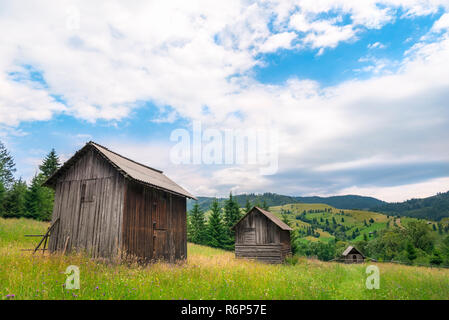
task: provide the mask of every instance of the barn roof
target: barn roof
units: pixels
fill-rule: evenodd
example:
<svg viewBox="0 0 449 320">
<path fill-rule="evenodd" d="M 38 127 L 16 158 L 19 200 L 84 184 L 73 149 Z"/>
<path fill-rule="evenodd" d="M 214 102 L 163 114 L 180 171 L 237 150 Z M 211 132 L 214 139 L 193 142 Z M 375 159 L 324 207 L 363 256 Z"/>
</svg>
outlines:
<svg viewBox="0 0 449 320">
<path fill-rule="evenodd" d="M 155 188 L 161 189 L 165 191 L 189 198 L 196 199 L 194 196 L 166 176 L 159 170 L 150 167 L 132 160 L 110 150 L 109 149 L 94 142 L 90 141 L 81 149 L 74 154 L 69 160 L 65 162 L 63 166 L 52 175 L 44 184 L 48 186 L 54 186 L 58 177 L 67 170 L 83 155 L 90 149 L 92 148 L 96 151 L 107 161 L 122 174 L 126 177 L 139 183 L 149 185 Z"/>
<path fill-rule="evenodd" d="M 363 255 L 359 250 L 352 246 L 348 246 L 342 254 L 342 256 L 346 256 L 352 252 L 353 254 L 354 252 L 359 254 L 363 256 Z"/>
<path fill-rule="evenodd" d="M 283 230 L 287 230 L 291 231 L 294 230 L 277 217 L 277 216 L 270 212 L 256 206 L 254 206 L 249 212 L 236 223 L 233 227 L 234 228 L 250 213 L 254 210 L 256 210 L 263 214 L 265 216 Z"/>
</svg>

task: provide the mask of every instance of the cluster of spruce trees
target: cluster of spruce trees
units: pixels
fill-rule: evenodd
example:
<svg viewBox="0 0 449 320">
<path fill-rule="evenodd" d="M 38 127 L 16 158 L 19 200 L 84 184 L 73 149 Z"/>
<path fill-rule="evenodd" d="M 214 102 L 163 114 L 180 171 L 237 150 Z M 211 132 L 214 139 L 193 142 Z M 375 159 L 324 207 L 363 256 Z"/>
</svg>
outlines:
<svg viewBox="0 0 449 320">
<path fill-rule="evenodd" d="M 54 149 L 45 157 L 42 163 L 39 167 L 39 172 L 34 176 L 29 185 L 21 178 L 17 179 L 13 176 L 16 170 L 15 163 L 13 158 L 2 142 L 0 142 L 0 217 L 16 218 L 23 217 L 46 221 L 51 220 L 52 211 L 54 199 L 54 190 L 42 186 L 42 183 L 56 171 L 60 166 L 59 158 Z"/>
<path fill-rule="evenodd" d="M 222 208 L 216 198 L 210 206 L 210 213 L 206 219 L 205 213 L 200 207 L 198 203 L 194 204 L 188 215 L 188 241 L 195 243 L 228 250 L 233 250 L 235 242 L 235 235 L 232 227 L 253 207 L 248 198 L 244 209 L 241 209 L 238 203 L 233 196 L 231 192 L 228 200 L 226 200 Z M 256 203 L 256 205 L 268 210 L 266 202 L 262 204 Z"/>
</svg>

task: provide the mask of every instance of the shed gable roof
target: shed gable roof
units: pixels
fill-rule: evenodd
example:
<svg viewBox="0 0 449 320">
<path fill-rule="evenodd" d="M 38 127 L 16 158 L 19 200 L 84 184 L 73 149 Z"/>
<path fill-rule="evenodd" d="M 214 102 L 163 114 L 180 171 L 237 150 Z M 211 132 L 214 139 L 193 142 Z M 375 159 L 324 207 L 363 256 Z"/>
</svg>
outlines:
<svg viewBox="0 0 449 320">
<path fill-rule="evenodd" d="M 52 175 L 44 184 L 48 186 L 54 186 L 58 177 L 67 170 L 83 155 L 90 149 L 92 148 L 96 151 L 107 161 L 122 174 L 126 177 L 139 183 L 145 184 L 157 188 L 189 198 L 196 199 L 194 196 L 163 174 L 163 172 L 139 163 L 114 152 L 105 147 L 90 141 L 84 147 L 75 153 L 69 160 L 65 162 L 63 166 Z"/>
<path fill-rule="evenodd" d="M 346 256 L 350 253 L 354 251 L 355 251 L 355 253 L 362 255 L 364 258 L 364 256 L 359 250 L 352 246 L 348 246 L 342 254 L 342 256 Z"/>
<path fill-rule="evenodd" d="M 283 230 L 293 231 L 291 230 L 294 230 L 277 217 L 277 216 L 270 212 L 256 206 L 254 206 L 249 212 L 236 223 L 233 227 L 234 228 L 250 214 L 254 210 L 256 210 L 265 216 Z"/>
</svg>

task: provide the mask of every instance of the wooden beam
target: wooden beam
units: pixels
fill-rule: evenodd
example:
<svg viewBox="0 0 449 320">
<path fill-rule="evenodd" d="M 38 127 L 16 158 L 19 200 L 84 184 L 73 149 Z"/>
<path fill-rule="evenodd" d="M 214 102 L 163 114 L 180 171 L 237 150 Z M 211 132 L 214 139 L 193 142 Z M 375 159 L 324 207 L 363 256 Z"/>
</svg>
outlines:
<svg viewBox="0 0 449 320">
<path fill-rule="evenodd" d="M 57 222 L 59 222 L 59 218 L 58 217 L 48 229 L 47 231 L 39 243 L 34 250 L 33 254 L 34 253 L 39 249 L 39 248 L 44 241 L 45 239 L 45 242 L 48 237 L 51 231 Z"/>
</svg>

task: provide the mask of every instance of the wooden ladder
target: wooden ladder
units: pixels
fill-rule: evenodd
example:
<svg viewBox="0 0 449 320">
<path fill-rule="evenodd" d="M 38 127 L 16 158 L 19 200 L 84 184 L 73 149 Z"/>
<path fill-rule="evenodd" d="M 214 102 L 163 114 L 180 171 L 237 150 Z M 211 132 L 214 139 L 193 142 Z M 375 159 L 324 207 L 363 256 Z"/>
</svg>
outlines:
<svg viewBox="0 0 449 320">
<path fill-rule="evenodd" d="M 44 253 L 45 252 L 48 240 L 49 237 L 51 232 L 57 223 L 59 222 L 60 218 L 57 218 L 47 230 L 47 232 L 43 235 L 25 235 L 25 237 L 42 237 L 42 238 L 38 244 L 35 249 L 24 249 L 29 251 L 33 250 L 33 254 L 39 250 L 39 248 L 42 244 L 43 243 L 42 253 Z"/>
</svg>

